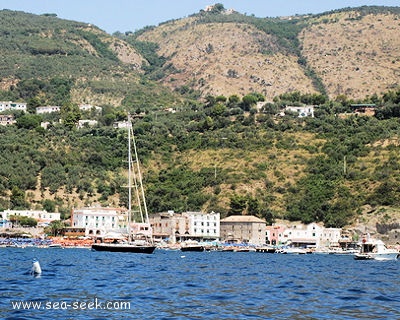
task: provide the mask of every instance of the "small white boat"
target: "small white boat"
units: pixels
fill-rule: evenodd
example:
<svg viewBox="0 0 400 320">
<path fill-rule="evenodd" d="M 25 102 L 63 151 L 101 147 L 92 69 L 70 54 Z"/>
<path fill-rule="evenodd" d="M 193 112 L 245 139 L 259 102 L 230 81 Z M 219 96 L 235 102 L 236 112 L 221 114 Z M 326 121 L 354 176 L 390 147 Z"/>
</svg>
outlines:
<svg viewBox="0 0 400 320">
<path fill-rule="evenodd" d="M 377 260 L 396 260 L 400 253 L 396 250 L 387 248 L 383 241 L 374 239 L 370 239 L 366 240 L 364 239 L 361 244 L 361 248 L 359 252 L 354 254 L 354 258 L 357 260 L 368 260 L 372 259 Z"/>
<path fill-rule="evenodd" d="M 298 247 L 294 247 L 288 246 L 290 247 L 285 247 L 281 248 L 275 252 L 278 252 L 276 253 L 289 254 L 305 254 L 312 253 L 311 250 L 303 248 Z"/>
<path fill-rule="evenodd" d="M 61 244 L 57 243 L 53 243 L 53 244 L 48 245 L 48 248 L 56 248 L 63 249 L 63 246 Z"/>
</svg>

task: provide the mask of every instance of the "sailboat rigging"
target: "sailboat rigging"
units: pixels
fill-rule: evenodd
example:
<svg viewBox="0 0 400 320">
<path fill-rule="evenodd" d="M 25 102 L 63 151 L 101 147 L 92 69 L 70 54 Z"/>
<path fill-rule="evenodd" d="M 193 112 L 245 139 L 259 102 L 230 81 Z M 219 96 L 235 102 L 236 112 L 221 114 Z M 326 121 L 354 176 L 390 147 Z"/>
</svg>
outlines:
<svg viewBox="0 0 400 320">
<path fill-rule="evenodd" d="M 135 236 L 144 236 L 146 240 L 132 239 L 132 232 L 131 228 L 132 218 L 132 188 L 134 188 L 137 202 L 138 209 L 142 225 L 150 229 L 149 219 L 146 202 L 143 184 L 135 138 L 133 132 L 132 124 L 130 115 L 128 113 L 128 217 L 127 221 L 128 241 L 127 243 L 97 243 L 92 245 L 92 249 L 99 251 L 126 252 L 141 253 L 153 253 L 156 247 L 153 243 L 152 236 L 148 237 L 147 232 L 142 233 L 140 234 L 136 233 Z M 132 147 L 133 145 L 134 159 L 132 156 Z"/>
</svg>

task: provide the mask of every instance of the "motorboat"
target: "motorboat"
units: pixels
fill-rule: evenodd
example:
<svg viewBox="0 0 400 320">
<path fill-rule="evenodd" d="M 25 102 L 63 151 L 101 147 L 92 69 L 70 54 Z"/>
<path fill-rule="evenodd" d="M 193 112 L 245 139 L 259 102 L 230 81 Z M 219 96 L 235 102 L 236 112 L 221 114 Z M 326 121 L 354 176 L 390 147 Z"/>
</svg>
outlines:
<svg viewBox="0 0 400 320">
<path fill-rule="evenodd" d="M 276 253 L 287 254 L 307 254 L 312 253 L 312 251 L 308 249 L 299 247 L 287 246 L 283 247 L 282 247 L 276 250 Z"/>
<path fill-rule="evenodd" d="M 382 240 L 370 239 L 363 239 L 360 250 L 359 252 L 354 254 L 354 258 L 357 260 L 396 260 L 399 256 L 399 251 L 394 249 L 387 248 Z"/>
<path fill-rule="evenodd" d="M 205 251 L 205 247 L 197 242 L 198 241 L 186 241 L 181 243 L 180 250 L 184 252 L 192 251 L 196 252 L 200 252 Z"/>
</svg>

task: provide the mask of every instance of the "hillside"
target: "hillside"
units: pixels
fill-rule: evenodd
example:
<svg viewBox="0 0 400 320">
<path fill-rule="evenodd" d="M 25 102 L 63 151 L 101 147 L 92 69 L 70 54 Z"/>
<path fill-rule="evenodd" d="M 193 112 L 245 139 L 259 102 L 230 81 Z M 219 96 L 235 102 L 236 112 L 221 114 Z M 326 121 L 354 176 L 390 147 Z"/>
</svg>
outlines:
<svg viewBox="0 0 400 320">
<path fill-rule="evenodd" d="M 125 99 L 129 98 L 130 92 L 146 92 L 143 85 L 141 67 L 148 63 L 132 46 L 120 39 L 111 36 L 91 24 L 60 19 L 53 14 L 45 15 L 35 15 L 27 13 L 7 10 L 1 10 L 0 15 L 0 53 L 2 57 L 2 65 L 0 72 L 0 100 L 24 100 L 35 98 L 41 105 L 52 104 L 61 105 L 66 102 L 71 101 L 78 104 L 86 103 L 117 106 L 123 104 Z M 63 98 L 50 96 L 40 88 L 49 85 L 53 82 L 68 82 L 67 92 Z M 38 84 L 36 97 L 28 97 L 18 91 L 32 90 L 32 84 L 35 80 Z M 153 92 L 159 92 L 167 96 L 165 89 L 155 89 L 153 84 Z"/>
<path fill-rule="evenodd" d="M 126 137 L 124 130 L 113 129 L 113 122 L 125 120 L 127 111 L 134 115 L 134 129 L 142 162 L 148 203 L 150 212 L 198 210 L 219 212 L 224 216 L 234 214 L 254 214 L 270 222 L 281 219 L 324 222 L 326 226 L 341 227 L 351 223 L 358 229 L 363 221 L 380 222 L 382 231 L 394 227 L 400 210 L 400 146 L 399 142 L 400 92 L 396 77 L 399 66 L 398 40 L 394 34 L 399 31 L 398 10 L 372 7 L 281 19 L 264 19 L 226 12 L 199 13 L 185 19 L 171 21 L 130 34 L 110 36 L 93 25 L 59 19 L 52 15 L 37 16 L 19 12 L 1 11 L 0 47 L 5 63 L 0 70 L 1 81 L 0 100 L 28 101 L 28 115 L 15 112 L 16 126 L 0 126 L 0 208 L 28 208 L 57 210 L 66 218 L 73 207 L 95 204 L 106 206 L 126 205 L 125 173 Z M 315 117 L 299 118 L 297 112 L 284 112 L 285 105 L 315 105 Z M 356 101 L 376 104 L 375 116 L 369 117 L 354 113 L 351 104 Z M 35 105 L 63 105 L 60 114 L 34 115 Z M 79 103 L 99 104 L 103 114 L 78 111 Z M 76 129 L 78 119 L 96 119 L 99 124 Z M 41 120 L 51 122 L 47 130 L 40 127 Z"/>
<path fill-rule="evenodd" d="M 167 72 L 161 81 L 165 85 L 174 88 L 189 86 L 201 92 L 203 96 L 208 94 L 228 96 L 234 94 L 244 95 L 250 92 L 260 92 L 270 100 L 282 93 L 293 91 L 308 93 L 320 92 L 328 94 L 331 99 L 339 95 L 346 95 L 350 98 L 361 99 L 368 95 L 379 94 L 398 85 L 398 76 L 400 72 L 400 53 L 395 49 L 399 47 L 399 8 L 371 7 L 363 7 L 356 9 L 345 9 L 314 16 L 299 16 L 284 19 L 258 18 L 245 16 L 239 13 L 215 12 L 201 12 L 188 18 L 165 23 L 135 35 L 138 40 L 155 42 L 159 46 L 158 54 L 166 58 L 173 67 L 168 68 L 174 72 Z"/>
<path fill-rule="evenodd" d="M 302 46 L 302 53 L 311 67 L 321 79 L 329 96 L 334 97 L 342 95 L 358 99 L 380 93 L 395 88 L 399 85 L 400 65 L 400 54 L 397 49 L 400 45 L 400 39 L 398 35 L 400 31 L 399 14 L 384 11 L 375 13 L 348 11 L 329 14 L 310 20 L 311 25 L 304 29 L 300 35 Z"/>
<path fill-rule="evenodd" d="M 141 35 L 138 40 L 156 42 L 160 47 L 158 54 L 168 58 L 168 62 L 172 63 L 177 72 L 167 75 L 162 81 L 165 85 L 175 88 L 186 85 L 192 86 L 204 95 L 223 95 L 228 96 L 236 94 L 244 95 L 250 92 L 259 92 L 265 95 L 270 99 L 282 93 L 298 90 L 305 93 L 314 93 L 312 82 L 304 73 L 301 66 L 297 63 L 298 57 L 281 51 L 275 36 L 266 34 L 250 24 L 238 23 L 196 23 L 197 18 L 189 18 L 163 25 Z M 271 54 L 266 54 L 262 52 L 271 52 Z"/>
</svg>

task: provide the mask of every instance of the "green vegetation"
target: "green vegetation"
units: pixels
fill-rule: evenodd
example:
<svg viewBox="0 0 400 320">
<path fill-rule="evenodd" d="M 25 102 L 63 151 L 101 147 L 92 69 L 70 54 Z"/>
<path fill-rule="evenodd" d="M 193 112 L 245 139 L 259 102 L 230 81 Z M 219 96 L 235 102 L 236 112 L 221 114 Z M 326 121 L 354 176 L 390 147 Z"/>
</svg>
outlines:
<svg viewBox="0 0 400 320">
<path fill-rule="evenodd" d="M 43 209 L 60 212 L 65 219 L 73 207 L 98 203 L 107 206 L 126 205 L 126 130 L 113 128 L 113 122 L 125 120 L 127 111 L 134 115 L 134 130 L 141 160 L 150 212 L 197 210 L 221 212 L 222 216 L 237 214 L 254 214 L 271 222 L 278 217 L 306 222 L 320 221 L 329 227 L 342 227 L 357 215 L 363 205 L 400 207 L 400 142 L 400 89 L 370 96 L 361 101 L 355 101 L 343 95 L 329 101 L 321 84 L 299 54 L 298 35 L 307 20 L 261 19 L 238 14 L 221 15 L 222 6 L 216 6 L 214 12 L 197 14 L 199 23 L 218 22 L 249 23 L 275 37 L 274 45 L 265 47 L 263 53 L 267 55 L 278 49 L 295 54 L 319 90 L 319 94 L 304 94 L 296 90 L 280 95 L 257 111 L 256 104 L 265 100 L 262 94 L 253 91 L 243 96 L 207 96 L 202 99 L 187 85 L 172 92 L 155 82 L 171 72 L 172 67 L 166 58 L 155 55 L 157 44 L 137 41 L 137 34 L 117 35 L 135 47 L 150 64 L 143 65 L 144 74 L 132 73 L 131 66 L 120 63 L 107 44 L 110 39 L 98 29 L 81 23 L 61 20 L 52 15 L 38 16 L 4 10 L 0 12 L 2 40 L 0 50 L 5 59 L 0 71 L 0 78 L 11 81 L 0 92 L 0 100 L 27 101 L 28 113 L 15 112 L 16 126 L 0 126 L 0 209 Z M 80 111 L 73 98 L 79 92 L 87 92 L 87 98 L 103 97 L 102 114 Z M 351 115 L 343 118 L 337 115 L 344 112 L 351 113 L 353 103 L 373 103 L 377 105 L 375 117 Z M 317 105 L 314 118 L 300 118 L 294 113 L 278 116 L 286 105 L 298 106 Z M 61 113 L 34 115 L 35 108 L 41 105 L 60 105 Z M 76 128 L 77 120 L 90 118 L 99 121 L 96 127 Z M 48 232 L 56 234 L 62 226 L 53 224 Z M 50 123 L 48 130 L 40 127 L 42 120 Z"/>
<path fill-rule="evenodd" d="M 400 89 L 375 98 L 384 107 L 378 108 L 377 117 L 351 116 L 343 119 L 335 115 L 335 109 L 350 111 L 348 101 L 334 102 L 320 95 L 287 94 L 276 97 L 274 104 L 266 104 L 261 113 L 255 112 L 254 105 L 264 97 L 256 92 L 241 98 L 235 97 L 209 96 L 204 104 L 192 101 L 182 104 L 176 113 L 150 111 L 143 117 L 135 118 L 134 127 L 143 167 L 149 207 L 152 212 L 171 210 L 179 212 L 189 210 L 215 210 L 225 215 L 236 214 L 254 214 L 270 221 L 278 217 L 307 222 L 322 221 L 328 226 L 343 227 L 364 204 L 400 206 L 399 185 L 400 162 L 398 141 L 400 118 L 395 116 L 381 119 L 381 110 L 399 108 Z M 113 199 L 120 199 L 120 205 L 125 205 L 126 189 L 122 188 L 125 178 L 126 130 L 113 129 L 107 119 L 124 119 L 124 113 L 112 108 L 97 118 L 101 126 L 76 130 L 74 124 L 80 116 L 76 108 L 72 105 L 64 107 L 58 116 L 64 119 L 63 125 L 56 123 L 47 130 L 38 130 L 38 115 L 19 115 L 16 126 L 0 127 L 2 146 L 0 176 L 1 208 L 54 208 L 64 210 L 80 201 L 84 203 L 100 202 L 104 205 L 118 204 Z M 310 103 L 321 102 L 317 118 L 298 118 L 295 114 L 277 118 L 272 110 L 280 110 L 283 102 L 294 104 L 304 101 Z M 28 196 L 32 190 L 43 193 L 48 192 L 54 200 L 34 203 Z M 74 202 L 63 194 L 76 194 Z"/>
</svg>

